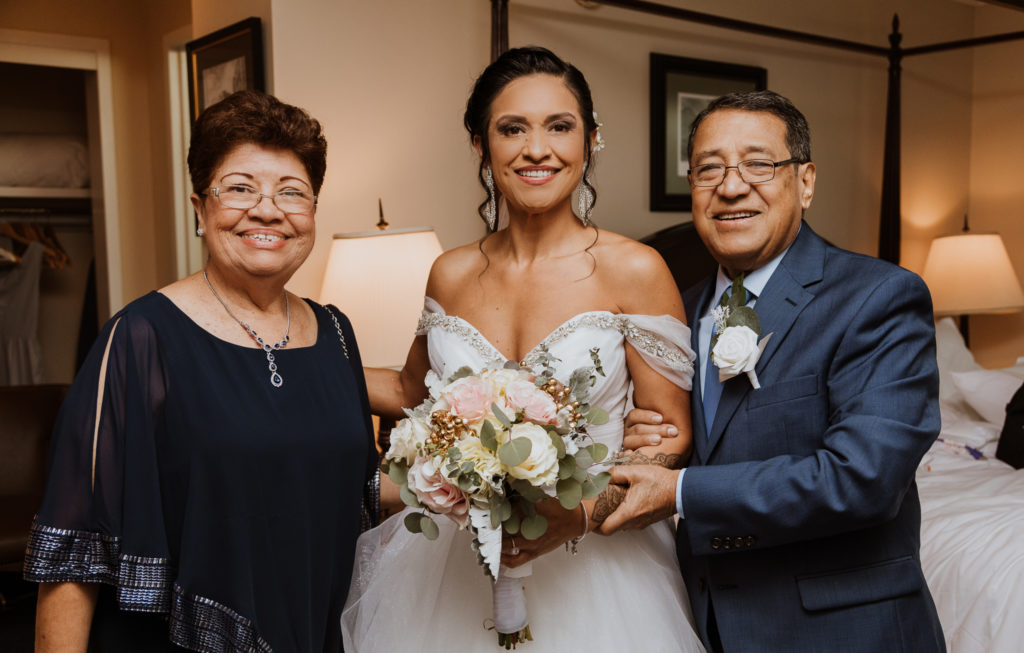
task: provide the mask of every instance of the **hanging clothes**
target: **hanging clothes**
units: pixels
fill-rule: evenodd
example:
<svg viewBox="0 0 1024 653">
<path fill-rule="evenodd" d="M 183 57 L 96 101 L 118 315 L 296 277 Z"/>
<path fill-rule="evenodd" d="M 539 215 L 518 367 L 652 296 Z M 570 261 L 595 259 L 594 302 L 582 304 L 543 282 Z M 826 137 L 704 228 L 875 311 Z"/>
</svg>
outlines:
<svg viewBox="0 0 1024 653">
<path fill-rule="evenodd" d="M 43 383 L 43 363 L 41 347 L 38 337 L 38 330 L 40 274 L 45 248 L 40 242 L 30 242 L 22 255 L 20 265 L 0 268 L 0 386 L 39 384 Z"/>
</svg>

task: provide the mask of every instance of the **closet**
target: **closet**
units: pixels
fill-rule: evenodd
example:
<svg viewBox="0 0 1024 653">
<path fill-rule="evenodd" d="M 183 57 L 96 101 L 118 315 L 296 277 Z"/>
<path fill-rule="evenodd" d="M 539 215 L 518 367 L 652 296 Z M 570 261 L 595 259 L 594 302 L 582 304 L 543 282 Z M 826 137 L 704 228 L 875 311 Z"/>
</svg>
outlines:
<svg viewBox="0 0 1024 653">
<path fill-rule="evenodd" d="M 0 82 L 5 91 L 0 97 L 0 385 L 28 385 L 70 382 L 87 347 L 97 334 L 99 322 L 120 305 L 120 259 L 114 179 L 109 60 L 105 41 L 0 30 Z"/>
</svg>

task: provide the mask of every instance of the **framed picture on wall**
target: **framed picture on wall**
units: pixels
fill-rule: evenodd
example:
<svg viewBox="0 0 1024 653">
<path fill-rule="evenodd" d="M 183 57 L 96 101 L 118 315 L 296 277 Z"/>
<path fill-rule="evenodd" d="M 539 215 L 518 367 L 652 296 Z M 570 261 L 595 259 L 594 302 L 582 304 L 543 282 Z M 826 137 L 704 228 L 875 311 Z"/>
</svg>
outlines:
<svg viewBox="0 0 1024 653">
<path fill-rule="evenodd" d="M 251 17 L 185 44 L 188 67 L 190 117 L 193 122 L 204 109 L 236 91 L 249 89 L 265 91 L 261 20 L 257 17 Z"/>
<path fill-rule="evenodd" d="M 696 115 L 718 96 L 735 91 L 766 89 L 767 72 L 764 68 L 650 53 L 650 154 L 651 160 L 650 211 L 690 211 L 692 205 L 687 175 L 689 164 L 686 152 L 690 127 Z"/>
</svg>

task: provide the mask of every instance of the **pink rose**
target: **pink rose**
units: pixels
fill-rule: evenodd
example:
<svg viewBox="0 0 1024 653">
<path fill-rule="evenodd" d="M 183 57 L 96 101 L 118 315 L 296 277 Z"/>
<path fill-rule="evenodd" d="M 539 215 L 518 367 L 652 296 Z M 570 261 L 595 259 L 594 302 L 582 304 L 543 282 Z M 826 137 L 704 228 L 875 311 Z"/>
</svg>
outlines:
<svg viewBox="0 0 1024 653">
<path fill-rule="evenodd" d="M 534 383 L 520 379 L 509 384 L 506 389 L 506 398 L 514 412 L 523 411 L 526 420 L 541 424 L 558 424 L 556 403 L 548 393 L 538 388 Z"/>
<path fill-rule="evenodd" d="M 433 458 L 423 457 L 417 459 L 409 469 L 407 479 L 408 487 L 427 508 L 435 513 L 448 515 L 452 520 L 461 525 L 465 525 L 468 516 L 469 502 L 465 494 L 448 480 L 435 465 Z"/>
<path fill-rule="evenodd" d="M 474 423 L 484 418 L 490 411 L 491 404 L 496 400 L 494 386 L 488 381 L 476 376 L 469 376 L 458 379 L 443 389 L 441 399 L 447 404 L 452 412 L 461 417 L 468 423 Z"/>
</svg>

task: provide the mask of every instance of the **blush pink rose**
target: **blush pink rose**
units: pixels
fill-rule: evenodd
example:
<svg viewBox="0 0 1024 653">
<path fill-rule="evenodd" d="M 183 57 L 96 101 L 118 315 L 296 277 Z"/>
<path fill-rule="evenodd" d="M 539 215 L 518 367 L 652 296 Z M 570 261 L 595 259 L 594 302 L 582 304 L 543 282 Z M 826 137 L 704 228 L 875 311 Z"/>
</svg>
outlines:
<svg viewBox="0 0 1024 653">
<path fill-rule="evenodd" d="M 506 389 L 506 399 L 516 413 L 522 409 L 526 420 L 541 424 L 558 424 L 556 403 L 549 394 L 541 390 L 533 383 L 529 381 L 521 380 L 510 383 Z"/>
<path fill-rule="evenodd" d="M 491 404 L 495 401 L 495 395 L 494 386 L 487 380 L 474 376 L 469 376 L 458 379 L 444 388 L 441 399 L 446 403 L 452 412 L 461 417 L 468 423 L 474 423 L 484 418 L 490 411 Z"/>
<path fill-rule="evenodd" d="M 449 481 L 434 464 L 434 458 L 422 457 L 417 459 L 409 469 L 407 479 L 409 489 L 413 491 L 422 504 L 434 513 L 446 515 L 461 526 L 465 524 L 468 517 L 469 500 L 463 492 Z"/>
</svg>

